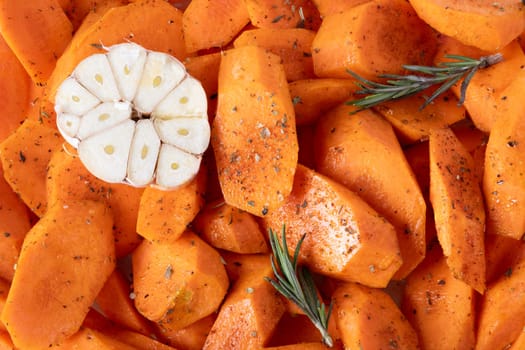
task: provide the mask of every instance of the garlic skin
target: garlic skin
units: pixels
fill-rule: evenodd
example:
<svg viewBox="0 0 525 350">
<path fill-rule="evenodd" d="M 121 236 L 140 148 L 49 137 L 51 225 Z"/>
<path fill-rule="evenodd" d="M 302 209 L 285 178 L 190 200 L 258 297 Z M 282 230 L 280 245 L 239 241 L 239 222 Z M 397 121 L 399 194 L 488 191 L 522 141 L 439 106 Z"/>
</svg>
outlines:
<svg viewBox="0 0 525 350">
<path fill-rule="evenodd" d="M 183 185 L 194 178 L 199 170 L 202 157 L 210 142 L 210 127 L 207 114 L 207 98 L 201 83 L 189 75 L 181 62 L 166 53 L 150 51 L 134 43 L 124 43 L 104 48 L 107 52 L 89 56 L 79 63 L 73 72 L 58 88 L 55 99 L 58 129 L 66 141 L 77 149 L 80 160 L 93 175 L 109 183 L 125 183 L 136 187 L 153 186 L 167 190 Z"/>
</svg>

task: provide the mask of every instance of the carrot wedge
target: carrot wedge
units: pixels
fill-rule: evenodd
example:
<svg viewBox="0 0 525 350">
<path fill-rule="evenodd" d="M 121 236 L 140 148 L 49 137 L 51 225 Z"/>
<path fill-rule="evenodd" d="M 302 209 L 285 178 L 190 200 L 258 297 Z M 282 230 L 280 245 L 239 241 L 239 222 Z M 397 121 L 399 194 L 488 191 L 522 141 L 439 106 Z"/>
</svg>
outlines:
<svg viewBox="0 0 525 350">
<path fill-rule="evenodd" d="M 484 293 L 485 285 L 485 249 L 484 245 L 485 235 L 485 212 L 480 184 L 475 172 L 475 164 L 471 156 L 455 135 L 452 130 L 447 128 L 435 130 L 431 133 L 429 142 L 430 162 L 430 198 L 433 208 L 438 238 L 447 259 L 447 263 L 455 276 L 471 286 L 480 293 Z"/>
<path fill-rule="evenodd" d="M 94 349 L 109 350 L 136 350 L 137 347 L 127 344 L 101 332 L 88 328 L 82 328 L 77 333 L 65 340 L 62 344 L 58 344 L 58 346 L 54 346 L 54 348 L 61 349 L 90 350 Z"/>
<path fill-rule="evenodd" d="M 475 344 L 475 331 L 476 311 L 475 307 L 476 293 L 472 287 L 454 277 L 449 268 L 439 246 L 435 244 L 423 262 L 407 277 L 402 302 L 402 310 L 418 334 L 422 348 L 429 350 L 454 349 L 473 349 Z"/>
<path fill-rule="evenodd" d="M 299 164 L 296 171 L 293 191 L 280 208 L 268 214 L 264 219 L 264 226 L 280 233 L 282 226 L 286 224 L 285 231 L 290 256 L 294 254 L 293 250 L 302 236 L 306 234 L 298 257 L 300 264 L 304 264 L 316 272 L 342 280 L 358 282 L 373 287 L 385 287 L 402 264 L 395 228 L 352 191 L 331 179 Z"/>
<path fill-rule="evenodd" d="M 105 204 L 91 201 L 68 201 L 52 206 L 30 231 L 24 242 L 14 278 L 1 317 L 16 346 L 23 349 L 46 348 L 61 342 L 78 331 L 89 309 L 99 291 L 115 266 L 111 213 Z"/>
<path fill-rule="evenodd" d="M 354 283 L 346 283 L 337 288 L 332 297 L 334 301 L 334 315 L 345 349 L 419 349 L 419 341 L 415 331 L 388 294 L 381 290 L 367 287 Z"/>
<path fill-rule="evenodd" d="M 55 66 L 57 59 L 62 53 L 71 39 L 73 30 L 72 25 L 57 0 L 36 0 L 29 2 L 21 1 L 1 0 L 0 5 L 0 30 L 5 39 L 34 82 L 38 84 L 45 84 Z"/>
<path fill-rule="evenodd" d="M 525 27 L 525 5 L 518 1 L 503 1 L 499 2 L 487 1 L 479 1 L 475 2 L 443 0 L 409 0 L 419 17 L 441 33 L 453 37 L 467 45 L 475 46 L 487 51 L 495 51 L 504 47 L 524 31 Z"/>
<path fill-rule="evenodd" d="M 248 46 L 224 52 L 219 73 L 219 98 L 216 116 L 212 126 L 211 141 L 217 164 L 219 180 L 226 203 L 258 216 L 262 216 L 281 205 L 285 197 L 290 193 L 293 183 L 293 176 L 297 162 L 298 150 L 294 111 L 283 67 L 278 56 L 268 53 L 264 49 L 252 46 Z"/>
<path fill-rule="evenodd" d="M 390 124 L 373 111 L 365 110 L 350 116 L 348 115 L 354 110 L 352 106 L 342 105 L 328 113 L 318 122 L 315 139 L 317 140 L 315 152 L 316 168 L 319 172 L 344 185 L 356 193 L 395 227 L 403 264 L 394 278 L 403 279 L 425 256 L 425 228 L 426 204 L 415 177 L 406 159 Z"/>
</svg>

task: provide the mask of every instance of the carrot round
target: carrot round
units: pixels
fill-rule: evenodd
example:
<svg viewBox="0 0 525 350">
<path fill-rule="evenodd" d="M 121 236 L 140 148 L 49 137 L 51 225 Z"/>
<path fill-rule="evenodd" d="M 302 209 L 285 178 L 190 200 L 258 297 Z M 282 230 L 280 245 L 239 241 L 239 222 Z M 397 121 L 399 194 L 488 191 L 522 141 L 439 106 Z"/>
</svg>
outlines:
<svg viewBox="0 0 525 350">
<path fill-rule="evenodd" d="M 494 51 L 504 47 L 524 31 L 525 27 L 525 6 L 522 2 L 509 0 L 496 2 L 488 0 L 477 1 L 435 0 L 409 0 L 419 17 L 441 33 L 455 38 L 467 45 L 471 45 L 487 51 Z"/>
<path fill-rule="evenodd" d="M 47 212 L 29 232 L 23 244 L 15 275 L 1 317 L 16 346 L 23 349 L 46 348 L 59 343 L 79 330 L 84 318 L 98 293 L 115 266 L 115 259 L 111 213 L 105 204 L 91 201 L 68 201 L 59 203 L 49 208 Z"/>
</svg>

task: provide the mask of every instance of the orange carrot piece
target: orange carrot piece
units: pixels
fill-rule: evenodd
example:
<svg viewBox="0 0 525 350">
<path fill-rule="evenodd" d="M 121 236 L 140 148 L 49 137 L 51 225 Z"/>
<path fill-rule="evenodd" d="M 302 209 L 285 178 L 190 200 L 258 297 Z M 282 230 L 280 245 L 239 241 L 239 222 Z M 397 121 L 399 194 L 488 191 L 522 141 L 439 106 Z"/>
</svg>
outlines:
<svg viewBox="0 0 525 350">
<path fill-rule="evenodd" d="M 513 238 L 505 236 L 493 234 L 487 234 L 485 239 L 486 271 L 486 277 L 487 283 L 493 282 L 505 274 L 511 274 L 516 265 L 522 260 L 525 259 L 525 241 L 521 240 L 517 240 Z"/>
<path fill-rule="evenodd" d="M 49 161 L 54 150 L 61 146 L 63 141 L 58 132 L 37 122 L 27 120 L 12 134 L 0 144 L 0 155 L 5 179 L 14 191 L 35 214 L 42 216 L 45 212 L 47 207 L 46 192 L 46 169 Z"/>
<path fill-rule="evenodd" d="M 268 246 L 265 239 L 265 235 L 261 230 L 254 216 L 246 212 L 222 202 L 212 202 L 203 210 L 199 214 L 193 222 L 193 226 L 203 239 L 211 245 L 217 248 L 239 253 L 249 254 L 262 253 L 268 252 Z"/>
<path fill-rule="evenodd" d="M 141 334 L 148 335 L 153 334 L 153 328 L 149 322 L 141 315 L 137 311 L 131 298 L 130 300 L 131 287 L 130 282 L 126 280 L 119 270 L 116 268 L 106 281 L 103 287 L 98 294 L 95 301 L 97 305 L 105 316 L 110 320 L 122 326 Z"/>
<path fill-rule="evenodd" d="M 311 45 L 315 35 L 314 31 L 301 28 L 292 28 L 288 29 L 256 29 L 243 31 L 234 41 L 234 48 L 253 45 L 263 48 L 279 56 L 284 67 L 286 76 L 288 81 L 294 81 L 304 79 L 314 78 L 313 65 L 311 54 Z"/>
<path fill-rule="evenodd" d="M 202 350 L 223 349 L 253 349 L 260 348 L 266 344 L 285 310 L 282 300 L 273 287 L 264 277 L 273 277 L 272 269 L 268 258 L 266 265 L 257 270 L 241 275 L 232 287 L 219 311 L 217 318 L 212 327 Z"/>
<path fill-rule="evenodd" d="M 453 37 L 467 45 L 475 46 L 487 51 L 495 51 L 504 47 L 525 30 L 524 4 L 518 1 L 504 1 L 496 3 L 488 0 L 474 2 L 449 0 L 409 0 L 417 15 L 439 32 L 446 35 Z"/>
<path fill-rule="evenodd" d="M 306 28 L 316 30 L 319 26 L 321 21 L 319 13 L 314 3 L 310 0 L 289 0 L 285 2 L 278 0 L 245 0 L 246 7 L 248 11 L 250 20 L 255 27 L 269 29 Z"/>
<path fill-rule="evenodd" d="M 93 350 L 91 349 L 111 350 L 135 350 L 138 348 L 115 339 L 101 332 L 87 328 L 82 328 L 77 333 L 66 339 L 63 343 L 52 346 L 58 349 Z"/>
<path fill-rule="evenodd" d="M 208 116 L 213 117 L 216 112 L 217 97 L 218 89 L 218 75 L 221 59 L 221 53 L 217 52 L 188 58 L 183 62 L 189 74 L 193 77 L 200 81 L 206 93 L 208 100 Z"/>
<path fill-rule="evenodd" d="M 402 263 L 396 233 L 393 226 L 389 223 L 352 191 L 331 179 L 299 165 L 296 171 L 293 191 L 286 199 L 284 204 L 278 209 L 269 213 L 264 220 L 264 225 L 280 233 L 282 226 L 286 224 L 286 237 L 290 254 L 292 254 L 300 238 L 306 234 L 299 256 L 299 262 L 306 265 L 315 272 L 346 281 L 354 281 L 374 287 L 385 287 Z"/>
<path fill-rule="evenodd" d="M 112 339 L 116 340 L 122 343 L 130 346 L 134 349 L 147 350 L 176 350 L 176 349 L 157 340 L 152 337 L 140 333 L 123 328 L 111 327 L 109 330 L 100 332 Z"/>
<path fill-rule="evenodd" d="M 109 46 L 130 40 L 150 50 L 165 52 L 182 61 L 187 57 L 182 30 L 182 13 L 164 0 L 140 0 L 125 6 L 116 7 L 109 10 L 97 21 L 84 31 L 80 37 L 74 37 L 71 43 L 57 62 L 56 67 L 48 81 L 47 98 L 54 104 L 55 93 L 58 87 L 71 73 L 80 61 L 93 54 L 103 52 L 99 45 Z"/>
<path fill-rule="evenodd" d="M 525 65 L 525 55 L 522 49 L 516 41 L 515 40 L 497 52 L 503 54 L 503 61 L 499 63 L 478 71 L 469 82 L 465 98 L 464 105 L 476 127 L 485 132 L 489 132 L 496 119 L 500 116 L 505 119 L 507 105 L 514 104 L 521 99 L 521 85 L 515 83 L 516 77 L 520 75 Z M 457 54 L 477 58 L 488 55 L 488 53 L 474 47 L 464 45 L 454 39 L 445 37 L 440 40 L 435 60 L 441 62 L 445 60 L 443 55 L 450 54 Z M 460 84 L 457 84 L 450 89 L 458 96 L 460 95 Z M 508 89 L 516 85 L 515 91 L 512 94 Z"/>
<path fill-rule="evenodd" d="M 483 189 L 487 212 L 487 232 L 512 237 L 516 239 L 521 239 L 525 232 L 525 185 L 523 178 L 523 164 L 525 164 L 525 154 L 522 150 L 525 146 L 525 135 L 523 131 L 525 127 L 525 111 L 516 98 L 513 103 L 508 105 L 508 109 L 505 118 L 500 118 L 496 120 L 492 128 L 487 145 L 486 151 L 483 182 Z M 516 79 L 516 87 L 525 84 L 525 70 Z"/>
<path fill-rule="evenodd" d="M 117 257 L 122 257 L 128 254 L 137 247 L 141 240 L 136 231 L 136 225 L 141 197 L 144 189 L 136 188 L 123 184 L 109 184 L 93 176 L 84 166 L 78 157 L 61 149 L 55 152 L 48 163 L 46 181 L 48 205 L 52 205 L 57 202 L 80 199 L 86 199 L 105 202 L 110 208 L 113 216 L 115 247 Z"/>
<path fill-rule="evenodd" d="M 385 217 L 396 229 L 403 265 L 395 275 L 395 279 L 403 279 L 425 256 L 425 226 L 426 204 L 414 175 L 406 159 L 390 124 L 372 111 L 365 110 L 350 116 L 348 115 L 355 107 L 342 105 L 327 114 L 318 122 L 316 136 L 316 169 L 321 173 L 344 185 L 356 193 L 381 215 Z"/>
<path fill-rule="evenodd" d="M 412 170 L 416 179 L 420 189 L 425 199 L 429 198 L 428 197 L 430 186 L 430 170 L 429 147 L 428 141 L 425 141 L 411 145 L 404 149 L 404 155 Z"/>
<path fill-rule="evenodd" d="M 201 350 L 217 316 L 217 314 L 213 313 L 191 324 L 184 328 L 177 330 L 166 329 L 161 327 L 159 332 L 162 338 L 169 344 L 177 349 L 190 350 Z"/>
<path fill-rule="evenodd" d="M 221 251 L 221 256 L 225 262 L 225 266 L 229 279 L 232 283 L 237 281 L 241 275 L 246 275 L 252 273 L 254 273 L 260 269 L 264 269 L 270 259 L 270 255 L 266 254 L 242 254 L 234 253 L 226 251 Z"/>
<path fill-rule="evenodd" d="M 372 0 L 340 0 L 336 1 L 328 0 L 313 0 L 322 18 L 324 18 L 329 15 L 336 13 L 342 12 L 356 6 L 366 2 L 371 1 Z"/>
<path fill-rule="evenodd" d="M 0 122 L 3 126 L 0 129 L 0 142 L 7 138 L 11 133 L 15 131 L 25 118 L 29 107 L 29 99 L 31 80 L 27 73 L 1 35 L 0 36 L 0 96 L 4 96 L 0 101 L 0 109 L 2 112 L 0 115 Z"/>
<path fill-rule="evenodd" d="M 195 52 L 199 50 L 217 47 L 225 47 L 249 22 L 249 17 L 248 12 L 243 0 L 192 0 L 184 12 L 183 17 L 184 41 L 188 52 Z"/>
<path fill-rule="evenodd" d="M 174 190 L 166 191 L 150 187 L 146 188 L 141 196 L 136 227 L 137 232 L 143 237 L 151 241 L 159 243 L 170 243 L 176 241 L 195 217 L 204 205 L 204 194 L 206 182 L 206 169 L 203 166 L 195 178 L 188 183 Z"/>
<path fill-rule="evenodd" d="M 93 14 L 103 15 L 109 8 L 113 7 L 122 6 L 130 2 L 126 0 L 70 0 L 71 4 L 65 11 L 73 26 L 75 33 L 75 35 L 78 34 L 79 28 L 85 25 L 86 23 L 92 21 L 88 18 L 93 16 L 91 15 Z"/>
<path fill-rule="evenodd" d="M 479 315 L 476 350 L 503 349 L 508 347 L 520 334 L 525 325 L 525 321 L 522 316 L 525 312 L 525 260 L 521 260 L 510 272 L 501 277 L 489 286 L 482 300 L 479 311 Z"/>
<path fill-rule="evenodd" d="M 328 78 L 352 78 L 346 70 L 350 70 L 368 79 L 375 80 L 378 75 L 388 73 L 394 74 L 403 72 L 402 64 L 427 64 L 431 63 L 435 48 L 435 39 L 429 26 L 416 16 L 414 11 L 409 4 L 402 0 L 374 0 L 351 8 L 343 12 L 330 15 L 325 18 L 315 38 L 312 46 L 314 69 L 317 76 Z"/>
<path fill-rule="evenodd" d="M 6 303 L 6 301 L 10 286 L 10 282 L 7 281 L 2 278 L 0 278 L 0 315 Z M 8 330 L 7 329 L 3 323 L 4 322 L 0 322 L 0 332 L 5 332 Z"/>
<path fill-rule="evenodd" d="M 334 301 L 334 316 L 345 348 L 352 349 L 419 349 L 419 343 L 417 334 L 389 295 L 381 290 L 371 288 L 354 283 L 346 283 L 337 288 L 332 297 Z"/>
<path fill-rule="evenodd" d="M 480 186 L 480 180 L 476 177 L 474 160 L 457 138 L 450 128 L 432 131 L 429 142 L 430 162 L 430 198 L 433 209 L 438 238 L 450 269 L 455 277 L 463 281 L 480 293 L 484 293 L 485 285 L 485 249 L 484 245 L 485 233 L 485 211 L 482 193 Z"/>
<path fill-rule="evenodd" d="M 285 197 L 290 193 L 293 183 L 293 176 L 297 162 L 298 150 L 294 113 L 283 67 L 278 57 L 260 48 L 249 46 L 226 51 L 222 59 L 219 74 L 219 98 L 216 116 L 212 126 L 211 141 L 217 164 L 219 180 L 226 203 L 258 216 L 262 216 L 281 205 Z"/>
<path fill-rule="evenodd" d="M 329 110 L 346 101 L 351 99 L 353 94 L 358 88 L 354 82 L 348 79 L 308 79 L 295 81 L 289 84 L 290 93 L 295 111 L 297 125 L 310 125 L 315 123 L 317 119 Z"/>
<path fill-rule="evenodd" d="M 454 277 L 449 268 L 439 246 L 434 245 L 423 262 L 408 276 L 403 296 L 402 309 L 405 315 L 417 332 L 423 349 L 433 350 L 448 349 L 473 349 L 475 344 L 475 322 L 476 318 L 475 301 L 476 294 L 471 287 Z"/>
<path fill-rule="evenodd" d="M 15 349 L 14 345 L 8 333 L 4 331 L 0 331 L 0 350 L 11 350 Z"/>
<path fill-rule="evenodd" d="M 115 266 L 115 261 L 111 213 L 105 204 L 92 201 L 69 201 L 55 204 L 46 213 L 28 233 L 23 245 L 14 278 L 1 317 L 16 346 L 24 349 L 43 348 L 59 343 L 79 330 L 83 320 L 96 296 Z"/>
<path fill-rule="evenodd" d="M 55 66 L 57 59 L 63 52 L 72 37 L 72 26 L 57 0 L 35 0 L 30 2 L 3 0 L 0 3 L 0 30 L 5 40 L 18 58 L 33 81 L 38 84 L 45 84 Z"/>
<path fill-rule="evenodd" d="M 161 244 L 145 240 L 133 253 L 132 257 L 133 269 L 134 301 L 138 311 L 147 318 L 158 323 L 160 327 L 169 330 L 181 329 L 200 319 L 205 317 L 217 310 L 225 295 L 229 284 L 227 276 L 219 255 L 215 250 L 191 231 L 187 231 L 174 242 Z"/>
<path fill-rule="evenodd" d="M 324 350 L 329 349 L 328 347 L 323 344 L 319 342 L 312 342 L 310 343 L 301 343 L 279 346 L 265 347 L 262 349 L 267 350 Z M 336 345 L 335 347 L 332 347 L 332 349 L 343 349 Z"/>
<path fill-rule="evenodd" d="M 427 92 L 395 101 L 387 102 L 373 108 L 391 123 L 400 139 L 404 143 L 412 143 L 427 139 L 432 130 L 444 128 L 449 126 L 465 118 L 465 108 L 458 105 L 458 100 L 453 93 L 447 92 L 436 99 L 430 104 L 423 109 L 420 108 L 429 92 Z"/>
</svg>

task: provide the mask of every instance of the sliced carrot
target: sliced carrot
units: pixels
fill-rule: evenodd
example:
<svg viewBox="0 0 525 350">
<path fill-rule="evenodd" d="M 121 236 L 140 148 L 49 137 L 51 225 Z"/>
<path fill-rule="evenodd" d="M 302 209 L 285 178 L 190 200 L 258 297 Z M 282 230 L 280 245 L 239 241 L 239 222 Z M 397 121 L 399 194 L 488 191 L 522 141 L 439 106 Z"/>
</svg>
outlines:
<svg viewBox="0 0 525 350">
<path fill-rule="evenodd" d="M 419 343 L 417 334 L 389 295 L 381 290 L 367 287 L 354 283 L 346 283 L 337 288 L 332 297 L 334 301 L 334 315 L 345 348 L 352 349 L 419 349 Z"/>
<path fill-rule="evenodd" d="M 525 231 L 525 184 L 523 180 L 523 164 L 525 164 L 525 155 L 523 151 L 525 144 L 524 124 L 525 118 L 525 110 L 521 107 L 521 103 L 513 103 L 508 105 L 508 109 L 505 118 L 498 118 L 492 128 L 487 145 L 483 181 L 483 189 L 487 212 L 487 232 L 504 235 L 518 239 L 522 238 Z M 516 86 L 525 84 L 525 71 L 516 78 Z"/>
<path fill-rule="evenodd" d="M 232 283 L 238 280 L 241 275 L 246 275 L 251 273 L 255 273 L 257 270 L 264 269 L 270 259 L 270 255 L 266 254 L 242 254 L 234 253 L 226 251 L 221 251 L 221 256 L 225 262 L 225 266 L 229 279 Z"/>
<path fill-rule="evenodd" d="M 501 349 L 507 348 L 520 334 L 525 325 L 525 321 L 522 316 L 525 312 L 525 260 L 521 260 L 510 272 L 501 277 L 489 286 L 481 302 L 478 325 L 476 350 Z"/>
<path fill-rule="evenodd" d="M 199 320 L 194 322 L 186 327 L 178 330 L 173 330 L 162 328 L 160 330 L 161 337 L 169 344 L 177 349 L 190 350 L 201 350 L 218 314 L 214 313 Z"/>
<path fill-rule="evenodd" d="M 130 346 L 134 349 L 147 350 L 177 350 L 170 346 L 163 343 L 159 340 L 154 339 L 156 335 L 148 336 L 128 329 L 112 327 L 112 328 L 106 331 L 102 331 L 102 333 L 110 338 Z M 117 350 L 121 348 L 116 348 Z"/>
<path fill-rule="evenodd" d="M 29 100 L 31 80 L 24 68 L 0 34 L 0 95 L 4 97 L 0 101 L 0 109 L 2 112 L 0 115 L 0 121 L 2 125 L 0 129 L 0 143 L 12 133 L 15 131 L 25 118 L 29 107 Z"/>
<path fill-rule="evenodd" d="M 329 349 L 328 347 L 323 344 L 319 342 L 313 342 L 311 343 L 301 343 L 279 346 L 266 347 L 262 349 L 269 350 L 324 350 Z M 331 349 L 338 349 L 341 347 L 337 346 L 336 346 Z"/>
<path fill-rule="evenodd" d="M 311 54 L 311 46 L 316 32 L 302 28 L 292 28 L 288 29 L 255 29 L 243 31 L 234 41 L 234 48 L 252 45 L 263 48 L 279 56 L 284 67 L 286 76 L 288 81 L 294 81 L 304 79 L 314 78 L 313 65 Z"/>
<path fill-rule="evenodd" d="M 435 244 L 425 259 L 407 278 L 402 304 L 402 310 L 418 334 L 422 349 L 434 350 L 447 349 L 473 349 L 475 344 L 475 330 L 476 312 L 475 308 L 476 294 L 471 287 L 454 277 L 449 268 L 439 246 Z"/>
<path fill-rule="evenodd" d="M 6 304 L 6 302 L 10 286 L 10 282 L 7 280 L 2 279 L 4 278 L 0 278 L 0 315 Z M 7 330 L 3 322 L 0 322 L 0 332 L 7 332 Z"/>
<path fill-rule="evenodd" d="M 0 4 L 0 30 L 5 40 L 18 58 L 33 81 L 38 84 L 45 84 L 55 66 L 57 59 L 62 53 L 71 39 L 73 29 L 71 23 L 60 6 L 57 0 L 35 0 L 30 2 L 3 0 Z"/>
<path fill-rule="evenodd" d="M 297 162 L 298 149 L 293 106 L 290 96 L 283 67 L 278 57 L 258 47 L 247 46 L 224 52 L 219 73 L 219 98 L 216 117 L 213 122 L 211 141 L 217 164 L 219 180 L 226 203 L 258 216 L 262 216 L 281 205 L 285 197 L 290 193 L 293 183 L 293 176 Z"/>
<path fill-rule="evenodd" d="M 465 118 L 466 115 L 464 107 L 458 106 L 458 100 L 453 93 L 449 92 L 444 94 L 422 109 L 420 107 L 424 102 L 429 93 L 427 92 L 395 101 L 387 102 L 375 107 L 374 110 L 378 112 L 391 123 L 400 139 L 404 143 L 412 143 L 427 139 L 432 130 L 444 128 L 449 126 Z"/>
<path fill-rule="evenodd" d="M 310 0 L 289 0 L 284 2 L 277 0 L 244 0 L 246 5 L 251 23 L 256 27 L 260 28 L 273 29 L 300 28 L 304 28 L 316 30 L 319 26 L 321 21 L 319 13 L 314 3 Z"/>
<path fill-rule="evenodd" d="M 170 191 L 166 191 L 150 187 L 146 188 L 141 196 L 136 227 L 137 232 L 143 237 L 151 241 L 159 243 L 169 243 L 177 240 L 204 205 L 204 196 L 206 181 L 206 169 L 202 166 L 201 169 L 195 178 L 185 185 Z"/>
<path fill-rule="evenodd" d="M 0 144 L 0 157 L 4 171 L 5 180 L 31 210 L 41 217 L 45 212 L 47 207 L 46 188 L 46 169 L 49 161 L 54 150 L 62 146 L 63 141 L 58 132 L 54 129 L 45 126 L 37 122 L 27 120 L 12 134 Z"/>
<path fill-rule="evenodd" d="M 91 22 L 91 19 L 88 18 L 94 14 L 101 15 L 106 12 L 109 8 L 113 7 L 122 6 L 130 2 L 126 0 L 70 0 L 70 5 L 65 11 L 73 26 L 76 36 L 80 27 L 84 26 L 87 22 Z"/>
<path fill-rule="evenodd" d="M 150 323 L 143 316 L 138 313 L 130 296 L 131 290 L 130 282 L 126 280 L 119 270 L 115 269 L 109 277 L 103 287 L 98 294 L 95 301 L 97 305 L 102 312 L 109 320 L 113 321 L 117 324 L 144 335 L 149 335 L 153 333 L 153 328 Z"/>
<path fill-rule="evenodd" d="M 428 199 L 428 197 L 430 186 L 430 168 L 429 145 L 428 141 L 413 144 L 406 148 L 404 150 L 405 157 L 411 168 L 413 172 L 418 184 L 421 191 L 425 199 Z"/>
<path fill-rule="evenodd" d="M 467 45 L 475 46 L 487 51 L 495 51 L 504 47 L 525 30 L 524 4 L 518 1 L 508 1 L 496 2 L 485 0 L 474 3 L 470 2 L 450 0 L 409 0 L 417 15 L 434 28 L 441 33 L 453 37 Z"/>
<path fill-rule="evenodd" d="M 109 46 L 127 41 L 132 41 L 150 50 L 165 52 L 183 61 L 187 56 L 184 44 L 182 25 L 182 13 L 164 0 L 140 0 L 125 6 L 111 8 L 97 21 L 87 28 L 79 38 L 74 37 L 71 43 L 57 62 L 56 67 L 48 81 L 47 98 L 54 104 L 55 93 L 58 87 L 71 73 L 80 61 L 92 54 L 102 52 L 100 45 Z"/>
<path fill-rule="evenodd" d="M 321 173 L 344 185 L 356 193 L 395 227 L 403 264 L 394 277 L 402 280 L 425 256 L 425 226 L 426 204 L 414 175 L 406 159 L 390 124 L 372 111 L 365 110 L 349 116 L 354 107 L 342 105 L 327 114 L 318 122 L 316 136 L 316 169 Z"/>
<path fill-rule="evenodd" d="M 218 75 L 221 59 L 221 53 L 217 52 L 188 58 L 183 62 L 189 74 L 193 77 L 200 81 L 206 93 L 208 100 L 208 115 L 210 119 L 215 115 L 216 111 L 218 87 Z"/>
<path fill-rule="evenodd" d="M 140 202 L 144 189 L 136 188 L 123 184 L 109 184 L 93 176 L 84 166 L 78 157 L 60 148 L 60 150 L 55 151 L 48 164 L 47 169 L 46 184 L 48 204 L 52 205 L 57 202 L 75 199 L 87 199 L 104 202 L 110 207 L 113 217 L 116 255 L 121 258 L 129 253 L 140 244 L 141 238 L 136 231 L 136 226 Z"/>
<path fill-rule="evenodd" d="M 24 241 L 14 278 L 0 318 L 8 330 L 15 345 L 24 349 L 43 348 L 55 345 L 77 332 L 90 307 L 99 291 L 115 266 L 115 258 L 113 241 L 111 213 L 105 204 L 92 201 L 69 201 L 55 204 L 46 213 L 30 231 Z"/>
<path fill-rule="evenodd" d="M 485 239 L 486 271 L 486 277 L 487 283 L 493 282 L 505 274 L 509 275 L 518 263 L 525 258 L 525 241 L 521 240 L 517 240 L 513 238 L 505 236 L 493 234 L 487 234 Z"/>
<path fill-rule="evenodd" d="M 525 65 L 525 55 L 522 49 L 516 41 L 514 41 L 497 51 L 503 55 L 503 61 L 499 63 L 478 71 L 469 82 L 465 97 L 464 105 L 476 127 L 485 132 L 489 132 L 496 119 L 500 116 L 505 119 L 506 110 L 506 106 L 515 103 L 521 97 L 519 89 L 521 85 L 515 83 L 516 77 L 523 73 L 523 68 Z M 456 54 L 471 57 L 476 59 L 490 54 L 477 48 L 465 45 L 451 38 L 445 37 L 441 39 L 436 56 L 436 61 L 443 61 L 446 54 Z M 460 95 L 460 83 L 452 87 L 452 91 L 458 96 Z M 513 93 L 507 89 L 515 86 Z"/>
<path fill-rule="evenodd" d="M 227 276 L 219 255 L 214 249 L 189 230 L 172 243 L 160 244 L 145 240 L 132 254 L 133 270 L 134 302 L 139 312 L 152 321 L 158 322 L 160 327 L 169 330 L 175 330 L 184 328 L 196 321 L 209 315 L 217 310 L 225 295 L 229 284 Z"/>
<path fill-rule="evenodd" d="M 13 277 L 14 273 L 14 267 L 17 261 L 23 241 L 31 226 L 29 211 L 25 205 L 15 193 L 4 179 L 2 167 L 0 163 L 0 277 L 10 281 Z"/>
<path fill-rule="evenodd" d="M 289 84 L 290 93 L 296 114 L 296 121 L 297 125 L 309 125 L 315 123 L 317 119 L 329 110 L 346 101 L 352 99 L 352 95 L 358 88 L 356 84 L 352 81 L 347 79 L 308 79 L 295 81 Z"/>
<path fill-rule="evenodd" d="M 222 201 L 211 203 L 202 210 L 193 222 L 193 226 L 203 239 L 211 245 L 217 248 L 239 253 L 249 254 L 262 253 L 268 252 L 268 246 L 265 239 L 265 235 L 259 226 L 254 216 L 237 208 L 230 206 Z"/>
<path fill-rule="evenodd" d="M 14 346 L 14 345 L 8 333 L 3 331 L 0 331 L 0 350 L 11 350 L 15 349 Z"/>
<path fill-rule="evenodd" d="M 243 0 L 192 0 L 184 12 L 183 18 L 184 36 L 187 51 L 190 52 L 217 47 L 225 47 L 249 22 L 249 17 L 248 12 Z"/>
<path fill-rule="evenodd" d="M 374 287 L 385 287 L 402 264 L 395 228 L 352 191 L 331 179 L 299 165 L 296 172 L 293 190 L 279 209 L 270 212 L 264 219 L 265 226 L 279 232 L 284 224 L 290 254 L 293 255 L 297 243 L 302 236 L 306 234 L 299 256 L 299 262 L 309 267 L 315 272 L 346 281 L 354 281 Z"/>
<path fill-rule="evenodd" d="M 266 265 L 257 270 L 241 275 L 232 287 L 219 311 L 217 318 L 212 327 L 202 350 L 221 349 L 254 349 L 264 347 L 274 330 L 285 309 L 281 299 L 273 287 L 265 278 L 274 276 L 268 259 Z"/>
<path fill-rule="evenodd" d="M 137 348 L 115 339 L 98 331 L 87 328 L 81 328 L 78 332 L 67 339 L 61 344 L 52 346 L 59 349 L 91 350 L 93 349 L 116 350 L 136 350 Z"/>
<path fill-rule="evenodd" d="M 372 0 L 341 0 L 337 1 L 327 0 L 313 0 L 322 18 L 324 18 L 329 15 L 336 13 L 342 12 L 356 6 L 366 2 L 371 1 Z"/>
<path fill-rule="evenodd" d="M 484 293 L 485 285 L 485 249 L 484 245 L 485 233 L 485 211 L 482 193 L 480 186 L 480 180 L 476 177 L 474 160 L 457 138 L 450 128 L 432 131 L 429 142 L 430 162 L 430 198 L 433 209 L 438 238 L 447 259 L 447 263 L 455 277 L 462 280 L 480 293 Z"/>
<path fill-rule="evenodd" d="M 333 14 L 325 17 L 313 43 L 312 47 L 314 70 L 317 76 L 327 78 L 352 78 L 346 70 L 350 70 L 368 79 L 375 80 L 377 75 L 389 73 L 395 74 L 403 72 L 402 64 L 423 64 L 427 65 L 431 62 L 435 49 L 435 39 L 431 30 L 426 23 L 419 19 L 409 4 L 402 0 L 374 0 L 351 8 L 343 12 Z"/>
</svg>

